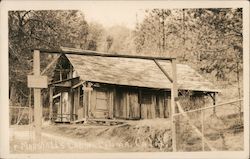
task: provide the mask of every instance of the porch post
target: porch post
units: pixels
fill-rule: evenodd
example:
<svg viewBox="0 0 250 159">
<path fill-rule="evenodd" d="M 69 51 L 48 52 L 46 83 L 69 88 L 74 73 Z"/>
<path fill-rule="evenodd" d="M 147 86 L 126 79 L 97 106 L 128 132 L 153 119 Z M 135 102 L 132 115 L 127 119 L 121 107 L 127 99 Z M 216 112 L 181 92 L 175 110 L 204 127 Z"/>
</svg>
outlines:
<svg viewBox="0 0 250 159">
<path fill-rule="evenodd" d="M 70 121 L 73 121 L 74 119 L 74 115 L 73 117 L 74 111 L 74 106 L 73 101 L 74 101 L 73 97 L 74 99 L 73 95 L 73 91 L 72 87 L 69 91 L 68 96 L 69 101 L 70 115 Z"/>
<path fill-rule="evenodd" d="M 84 92 L 83 91 L 84 95 L 83 100 L 85 101 L 83 101 L 85 108 L 85 115 L 86 123 L 89 117 L 90 108 L 91 102 L 91 90 L 92 92 L 93 88 L 91 88 L 91 83 L 87 83 L 85 87 L 84 85 L 83 88 L 82 88 Z"/>
<path fill-rule="evenodd" d="M 213 98 L 212 96 L 213 101 L 213 105 L 216 105 L 216 97 L 217 97 L 216 93 L 213 93 Z M 215 116 L 216 112 L 216 107 L 214 107 L 213 109 L 213 113 Z"/>
<path fill-rule="evenodd" d="M 177 96 L 178 98 L 177 82 L 176 65 L 176 59 L 172 59 L 171 61 L 172 67 L 172 76 L 173 82 L 172 80 L 171 96 L 171 112 L 172 134 L 172 146 L 174 153 L 177 149 L 176 138 L 176 128 L 174 116 L 176 107 L 176 103 L 175 102 Z"/>
<path fill-rule="evenodd" d="M 53 116 L 53 89 L 52 85 L 49 89 L 49 105 L 50 103 L 49 108 L 49 120 L 53 121 L 52 120 Z"/>
</svg>

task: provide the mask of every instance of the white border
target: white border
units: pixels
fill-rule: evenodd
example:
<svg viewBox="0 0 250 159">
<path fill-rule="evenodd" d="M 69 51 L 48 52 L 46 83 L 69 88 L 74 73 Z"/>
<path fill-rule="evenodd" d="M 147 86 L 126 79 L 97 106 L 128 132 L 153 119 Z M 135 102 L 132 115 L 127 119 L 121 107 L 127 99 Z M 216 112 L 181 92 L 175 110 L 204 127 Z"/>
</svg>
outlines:
<svg viewBox="0 0 250 159">
<path fill-rule="evenodd" d="M 102 1 L 4 1 L 0 3 L 1 6 L 0 11 L 1 21 L 0 26 L 1 30 L 0 37 L 0 73 L 1 77 L 0 92 L 0 99 L 1 103 L 0 108 L 1 123 L 0 132 L 0 158 L 41 158 L 49 157 L 58 158 L 83 158 L 81 157 L 92 158 L 167 158 L 217 158 L 249 158 L 249 92 L 249 2 L 245 1 L 153 1 Z M 145 153 L 101 153 L 61 154 L 9 154 L 9 126 L 8 120 L 9 116 L 8 103 L 8 35 L 8 10 L 24 10 L 59 9 L 81 9 L 80 5 L 93 6 L 97 5 L 114 7 L 119 6 L 140 6 L 143 8 L 154 8 L 156 7 L 161 8 L 165 7 L 166 8 L 243 8 L 243 36 L 244 68 L 244 113 L 245 128 L 244 135 L 244 151 L 235 152 L 237 151 L 213 152 L 187 152 Z"/>
</svg>

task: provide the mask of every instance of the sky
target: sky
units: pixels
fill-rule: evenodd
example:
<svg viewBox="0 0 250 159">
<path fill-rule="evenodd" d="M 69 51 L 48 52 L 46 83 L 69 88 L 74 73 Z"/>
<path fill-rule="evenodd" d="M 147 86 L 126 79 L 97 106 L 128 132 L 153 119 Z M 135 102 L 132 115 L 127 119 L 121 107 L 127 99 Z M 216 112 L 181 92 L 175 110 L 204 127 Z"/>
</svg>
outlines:
<svg viewBox="0 0 250 159">
<path fill-rule="evenodd" d="M 139 23 L 140 22 L 143 20 L 144 14 L 144 9 L 139 8 L 141 7 L 133 6 L 107 6 L 87 6 L 82 8 L 82 11 L 85 15 L 85 19 L 89 22 L 97 22 L 101 24 L 105 27 L 110 27 L 114 25 L 122 25 L 126 26 L 131 29 L 134 29 L 136 24 L 136 19 Z"/>
</svg>

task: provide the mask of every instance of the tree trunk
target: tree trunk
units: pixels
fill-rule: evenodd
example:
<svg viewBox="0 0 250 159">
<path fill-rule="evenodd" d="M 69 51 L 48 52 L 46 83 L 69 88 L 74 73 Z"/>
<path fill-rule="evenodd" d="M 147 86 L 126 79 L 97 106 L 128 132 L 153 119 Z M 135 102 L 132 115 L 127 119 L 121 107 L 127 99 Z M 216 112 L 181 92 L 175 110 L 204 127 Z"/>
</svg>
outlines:
<svg viewBox="0 0 250 159">
<path fill-rule="evenodd" d="M 17 93 L 15 84 L 12 84 L 10 90 L 10 94 L 9 98 L 10 100 L 10 104 L 14 105 L 17 104 L 18 100 L 17 99 Z"/>
</svg>

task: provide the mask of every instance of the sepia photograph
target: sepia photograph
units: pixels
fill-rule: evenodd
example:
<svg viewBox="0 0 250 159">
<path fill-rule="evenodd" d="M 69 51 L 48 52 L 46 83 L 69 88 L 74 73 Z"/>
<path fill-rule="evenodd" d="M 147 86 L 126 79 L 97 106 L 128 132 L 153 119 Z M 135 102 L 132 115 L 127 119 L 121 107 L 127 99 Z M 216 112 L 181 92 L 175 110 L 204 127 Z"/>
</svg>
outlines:
<svg viewBox="0 0 250 159">
<path fill-rule="evenodd" d="M 250 4 L 236 2 L 242 5 L 234 5 L 224 2 L 209 7 L 205 5 L 181 5 L 166 1 L 148 2 L 112 2 L 88 1 L 80 3 L 75 2 L 75 7 L 61 5 L 57 0 L 58 8 L 53 5 L 39 7 L 42 3 L 35 3 L 33 8 L 25 2 L 23 7 L 4 8 L 7 22 L 6 35 L 6 49 L 3 53 L 8 59 L 7 66 L 3 67 L 8 74 L 8 79 L 4 85 L 8 87 L 5 93 L 9 98 L 5 100 L 6 120 L 8 132 L 7 141 L 8 153 L 13 155 L 24 154 L 32 155 L 37 154 L 77 154 L 82 155 L 86 154 L 125 153 L 141 153 L 145 155 L 149 152 L 154 154 L 163 153 L 167 155 L 173 153 L 183 154 L 187 152 L 193 153 L 234 152 L 248 152 L 248 133 L 249 103 L 249 44 L 245 45 L 249 38 L 249 9 L 242 4 Z"/>
</svg>

